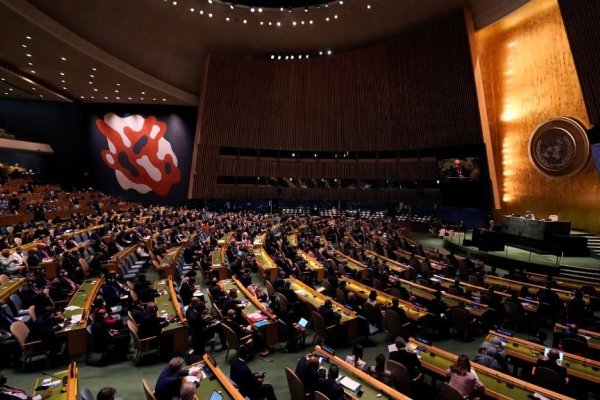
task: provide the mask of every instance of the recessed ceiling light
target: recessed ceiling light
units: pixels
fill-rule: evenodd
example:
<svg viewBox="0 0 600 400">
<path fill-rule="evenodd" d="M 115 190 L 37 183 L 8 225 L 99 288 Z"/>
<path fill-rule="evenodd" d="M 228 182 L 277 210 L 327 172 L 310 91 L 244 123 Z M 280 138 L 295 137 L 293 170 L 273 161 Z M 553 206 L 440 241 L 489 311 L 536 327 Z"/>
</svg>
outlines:
<svg viewBox="0 0 600 400">
<path fill-rule="evenodd" d="M 61 83 L 66 83 L 66 80 L 63 79 L 62 81 L 61 79 Z"/>
<path fill-rule="evenodd" d="M 43 98 L 44 97 L 41 93 L 39 96 L 39 97 Z"/>
<path fill-rule="evenodd" d="M 341 0 L 339 2 L 340 5 L 343 5 L 345 3 L 343 2 L 345 1 Z"/>
<path fill-rule="evenodd" d="M 156 98 L 151 99 L 154 101 L 156 101 Z"/>
<path fill-rule="evenodd" d="M 265 24 L 264 23 L 263 21 L 260 21 L 260 24 L 261 26 Z"/>
<path fill-rule="evenodd" d="M 144 97 L 140 97 L 140 100 L 144 100 Z"/>
<path fill-rule="evenodd" d="M 95 76 L 92 74 L 90 74 L 90 78 L 94 78 Z"/>
<path fill-rule="evenodd" d="M 120 83 L 116 83 L 116 86 L 120 86 Z"/>
<path fill-rule="evenodd" d="M 296 26 L 297 24 L 296 20 L 295 22 L 294 20 L 292 23 L 293 26 Z"/>
<path fill-rule="evenodd" d="M 93 88 L 93 91 L 96 92 L 99 90 L 97 88 Z"/>
<path fill-rule="evenodd" d="M 262 8 L 258 8 L 257 12 L 258 11 L 260 13 L 264 12 L 263 11 L 263 9 Z"/>
<path fill-rule="evenodd" d="M 327 55 L 331 55 L 332 53 L 331 49 L 330 51 L 329 49 L 327 52 Z"/>
<path fill-rule="evenodd" d="M 230 21 L 230 17 L 226 17 L 225 19 L 228 23 Z"/>
<path fill-rule="evenodd" d="M 247 24 L 247 20 L 245 18 L 243 21 L 244 24 Z"/>
<path fill-rule="evenodd" d="M 276 23 L 279 28 L 281 26 L 281 22 L 277 21 L 277 23 Z"/>
<path fill-rule="evenodd" d="M 105 95 L 104 99 L 108 99 L 107 95 L 106 97 Z"/>
<path fill-rule="evenodd" d="M 23 49 L 24 48 L 27 48 L 27 45 L 26 44 L 22 44 Z"/>
<path fill-rule="evenodd" d="M 177 1 L 173 1 L 172 3 L 175 7 L 177 5 Z"/>
<path fill-rule="evenodd" d="M 119 91 L 115 89 L 114 91 L 115 93 L 119 93 Z"/>
<path fill-rule="evenodd" d="M 250 8 L 250 10 L 253 14 L 255 12 L 255 8 Z"/>
<path fill-rule="evenodd" d="M 326 21 L 328 22 L 330 19 L 329 17 L 326 17 L 325 20 Z"/>
<path fill-rule="evenodd" d="M 91 69 L 94 71 L 98 70 L 94 67 Z"/>
<path fill-rule="evenodd" d="M 80 96 L 81 99 L 84 99 L 86 97 L 84 96 Z"/>
<path fill-rule="evenodd" d="M 62 76 L 63 76 L 66 74 L 63 72 L 58 73 Z"/>
<path fill-rule="evenodd" d="M 213 14 L 211 13 L 209 13 L 208 16 L 210 18 L 212 18 Z"/>
<path fill-rule="evenodd" d="M 68 90 L 66 89 L 68 88 L 63 86 L 62 89 L 64 90 Z"/>
<path fill-rule="evenodd" d="M 13 88 L 9 88 L 9 91 L 14 91 L 14 89 Z"/>
<path fill-rule="evenodd" d="M 203 15 L 204 13 L 203 9 L 202 11 L 201 9 L 199 12 L 200 15 Z"/>
<path fill-rule="evenodd" d="M 34 74 L 37 72 L 34 70 L 30 70 L 31 73 Z"/>
<path fill-rule="evenodd" d="M 30 66 L 33 66 L 33 63 L 32 62 L 28 62 L 29 67 Z"/>
<path fill-rule="evenodd" d="M 63 61 L 67 61 L 66 57 L 61 57 L 62 62 Z"/>
<path fill-rule="evenodd" d="M 117 98 L 115 99 L 120 100 L 120 97 L 118 96 L 115 97 Z"/>
<path fill-rule="evenodd" d="M 165 101 L 168 99 L 164 98 L 162 100 L 163 102 L 167 102 Z"/>
<path fill-rule="evenodd" d="M 195 12 L 195 9 L 194 8 L 190 8 L 190 12 L 193 12 L 191 13 Z"/>
<path fill-rule="evenodd" d="M 38 90 L 34 87 L 32 87 L 31 90 L 35 91 Z"/>
<path fill-rule="evenodd" d="M 28 57 L 32 57 L 32 55 L 28 53 L 25 55 Z"/>
<path fill-rule="evenodd" d="M 367 9 L 371 9 L 371 5 L 369 3 L 366 7 Z"/>
<path fill-rule="evenodd" d="M 94 96 L 90 96 L 91 99 L 94 99 L 96 97 Z"/>
<path fill-rule="evenodd" d="M 309 23 L 310 24 L 312 25 L 314 22 L 313 20 L 310 20 Z"/>
<path fill-rule="evenodd" d="M 141 94 L 144 95 L 146 94 L 145 91 L 142 91 Z"/>
<path fill-rule="evenodd" d="M 91 85 L 93 85 L 93 81 L 91 81 L 87 82 Z"/>
<path fill-rule="evenodd" d="M 334 16 L 334 19 L 338 19 L 338 15 L 336 13 Z"/>
<path fill-rule="evenodd" d="M 31 40 L 33 38 L 30 36 L 26 36 L 27 41 L 28 40 Z"/>
<path fill-rule="evenodd" d="M 7 79 L 3 78 L 0 78 L 1 81 L 5 81 Z"/>
<path fill-rule="evenodd" d="M 132 97 L 128 97 L 128 100 L 132 100 Z"/>
</svg>

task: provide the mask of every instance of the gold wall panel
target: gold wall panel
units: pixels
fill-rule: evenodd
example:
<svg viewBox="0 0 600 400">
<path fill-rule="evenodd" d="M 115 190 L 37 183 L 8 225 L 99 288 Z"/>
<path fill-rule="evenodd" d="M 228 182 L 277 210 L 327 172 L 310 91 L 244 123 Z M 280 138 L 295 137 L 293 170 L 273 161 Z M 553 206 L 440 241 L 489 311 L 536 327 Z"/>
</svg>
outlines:
<svg viewBox="0 0 600 400">
<path fill-rule="evenodd" d="M 551 214 L 558 214 L 561 219 L 573 221 L 573 227 L 595 232 L 600 231 L 600 182 L 591 159 L 581 173 L 570 178 L 549 178 L 538 172 L 528 160 L 528 140 L 534 128 L 542 122 L 556 116 L 570 116 L 582 122 L 584 126 L 590 127 L 574 63 L 560 13 L 556 0 L 533 0 L 496 23 L 476 32 L 478 60 L 480 64 L 491 137 L 491 144 L 496 162 L 495 168 L 500 192 L 501 207 L 496 214 L 522 213 L 529 209 L 538 217 L 546 217 Z"/>
</svg>

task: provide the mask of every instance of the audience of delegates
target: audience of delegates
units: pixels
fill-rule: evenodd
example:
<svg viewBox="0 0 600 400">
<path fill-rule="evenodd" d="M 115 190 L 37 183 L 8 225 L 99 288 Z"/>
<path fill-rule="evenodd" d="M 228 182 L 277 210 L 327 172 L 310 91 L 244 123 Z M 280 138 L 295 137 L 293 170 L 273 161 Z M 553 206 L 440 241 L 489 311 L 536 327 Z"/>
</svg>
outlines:
<svg viewBox="0 0 600 400">
<path fill-rule="evenodd" d="M 234 233 L 227 247 L 224 263 L 230 274 L 235 274 L 252 295 L 274 309 L 276 314 L 289 328 L 291 338 L 297 338 L 296 323 L 301 317 L 310 318 L 309 310 L 292 289 L 288 277 L 294 277 L 313 287 L 317 286 L 316 275 L 288 242 L 287 235 L 297 230 L 298 247 L 324 265 L 332 297 L 340 290 L 346 297 L 344 305 L 358 312 L 360 337 L 367 337 L 369 332 L 365 304 L 387 312 L 396 312 L 403 323 L 409 321 L 400 299 L 424 306 L 435 319 L 433 336 L 444 340 L 450 334 L 449 307 L 444 301 L 445 290 L 469 299 L 471 292 L 461 284 L 471 278 L 483 287 L 484 267 L 475 261 L 424 249 L 403 236 L 401 226 L 392 220 L 335 217 L 331 219 L 309 217 L 287 218 L 250 212 L 210 214 L 203 210 L 162 207 L 135 207 L 124 213 L 112 212 L 98 213 L 95 219 L 77 215 L 57 226 L 52 233 L 43 227 L 34 228 L 23 224 L 4 239 L 18 237 L 25 243 L 37 242 L 27 250 L 10 245 L 10 240 L 3 240 L 5 248 L 0 258 L 1 271 L 11 276 L 27 276 L 28 280 L 19 293 L 24 308 L 34 304 L 37 319 L 29 323 L 31 338 L 38 338 L 51 347 L 57 330 L 65 323 L 53 304 L 68 301 L 86 277 L 104 275 L 105 282 L 100 291 L 100 301 L 93 310 L 92 332 L 95 344 L 116 346 L 119 355 L 126 355 L 130 344 L 130 337 L 121 320 L 129 310 L 138 325 L 140 338 L 159 336 L 163 328 L 175 320 L 175 316 L 159 316 L 155 299 L 160 295 L 143 273 L 137 274 L 130 289 L 119 273 L 106 273 L 105 264 L 116 252 L 135 244 L 141 245 L 135 253 L 141 259 L 160 262 L 161 258 L 171 248 L 186 241 L 194 233 L 200 234 L 184 250 L 185 263 L 193 266 L 192 271 L 184 274 L 176 273 L 176 285 L 183 304 L 190 334 L 190 345 L 194 357 L 185 357 L 189 362 L 200 360 L 208 345 L 218 334 L 222 350 L 226 348 L 225 336 L 218 321 L 206 309 L 205 303 L 194 295 L 203 282 L 210 282 L 208 294 L 225 317 L 223 321 L 246 344 L 232 363 L 231 377 L 251 399 L 275 398 L 272 387 L 264 383 L 264 376 L 252 374 L 246 363 L 250 357 L 252 344 L 264 356 L 269 354 L 262 331 L 249 324 L 242 315 L 244 304 L 235 288 L 225 293 L 210 271 L 211 255 L 221 237 L 230 232 Z M 281 233 L 266 235 L 265 249 L 279 267 L 281 273 L 273 282 L 274 290 L 285 298 L 289 304 L 283 308 L 257 284 L 253 283 L 250 271 L 257 268 L 252 249 L 253 237 L 275 225 L 280 225 Z M 335 380 L 340 373 L 333 365 L 326 377 L 320 376 L 314 355 L 300 358 L 296 371 L 309 394 L 318 388 L 333 399 L 344 392 Z M 362 346 L 356 345 L 346 361 L 386 384 L 391 384 L 391 372 L 387 370 L 384 355 L 379 353 L 371 367 L 364 361 Z M 461 359 L 449 370 L 450 384 L 468 397 L 481 388 L 478 380 L 472 381 L 470 363 Z M 474 361 L 507 372 L 507 357 L 502 345 L 493 341 L 481 344 Z M 348 290 L 343 280 L 338 278 L 343 274 L 394 295 L 391 306 L 386 307 L 377 301 L 377 292 L 371 291 L 365 300 Z M 409 350 L 403 337 L 395 339 L 397 350 L 391 352 L 388 358 L 405 366 L 414 380 L 421 372 L 418 356 Z M 325 343 L 339 345 L 340 338 L 346 338 L 340 316 L 330 299 L 317 309 L 327 325 L 337 327 Z M 491 288 L 484 288 L 488 305 L 497 312 L 489 327 L 499 326 L 503 321 L 503 299 Z M 398 278 L 416 281 L 434 289 L 434 298 L 428 301 L 417 297 L 403 286 Z M 335 257 L 334 246 L 328 243 L 340 243 L 335 248 L 367 266 L 365 276 L 358 275 Z M 411 267 L 399 276 L 383 262 L 366 254 L 366 248 Z M 59 259 L 61 267 L 56 279 L 48 279 L 37 265 L 49 258 Z M 538 299 L 567 310 L 549 284 L 537 293 Z M 69 233 L 94 225 L 103 226 L 89 236 L 89 241 L 84 247 Z M 446 290 L 432 278 L 434 273 L 457 279 Z M 580 293 L 571 302 L 573 307 L 587 307 Z M 519 293 L 512 293 L 508 301 L 520 307 Z M 179 387 L 168 394 L 183 397 L 183 388 Z M 81 259 L 88 261 L 91 270 L 83 270 Z M 131 290 L 138 296 L 139 302 L 132 301 Z M 202 272 L 202 279 L 196 279 L 196 271 Z M 93 255 L 83 252 L 93 248 Z"/>
<path fill-rule="evenodd" d="M 567 371 L 566 367 L 562 366 L 560 362 L 560 353 L 558 349 L 552 348 L 548 353 L 543 359 L 539 359 L 535 365 L 532 370 L 532 375 L 536 375 L 536 369 L 540 367 L 547 368 L 556 372 L 564 384 L 568 383 Z"/>
</svg>

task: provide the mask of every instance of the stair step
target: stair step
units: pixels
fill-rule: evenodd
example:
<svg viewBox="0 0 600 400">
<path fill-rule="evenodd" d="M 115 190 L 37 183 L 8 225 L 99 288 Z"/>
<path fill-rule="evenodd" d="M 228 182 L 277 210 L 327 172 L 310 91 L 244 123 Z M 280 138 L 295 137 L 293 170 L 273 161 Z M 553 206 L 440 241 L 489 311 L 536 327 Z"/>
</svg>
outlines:
<svg viewBox="0 0 600 400">
<path fill-rule="evenodd" d="M 566 274 L 561 274 L 556 277 L 558 278 L 567 278 L 582 281 L 588 282 L 595 285 L 600 285 L 600 278 L 583 277 L 578 275 Z"/>
</svg>

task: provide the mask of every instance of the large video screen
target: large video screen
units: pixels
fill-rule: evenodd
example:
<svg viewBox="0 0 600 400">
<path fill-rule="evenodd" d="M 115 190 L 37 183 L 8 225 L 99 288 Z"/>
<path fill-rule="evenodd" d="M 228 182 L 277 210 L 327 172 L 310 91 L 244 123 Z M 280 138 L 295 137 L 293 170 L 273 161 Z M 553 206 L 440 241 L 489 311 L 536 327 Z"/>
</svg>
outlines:
<svg viewBox="0 0 600 400">
<path fill-rule="evenodd" d="M 479 157 L 457 157 L 455 158 L 439 159 L 438 163 L 440 175 L 440 179 L 445 182 L 471 182 L 481 180 L 480 161 Z"/>
</svg>

